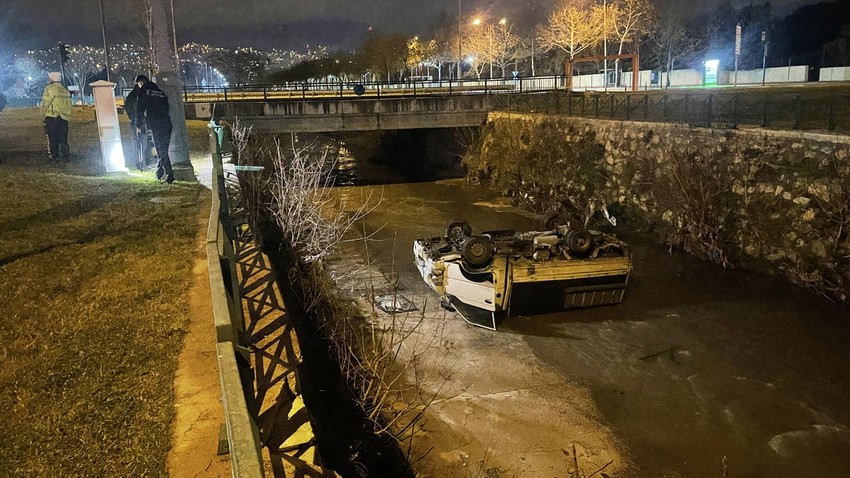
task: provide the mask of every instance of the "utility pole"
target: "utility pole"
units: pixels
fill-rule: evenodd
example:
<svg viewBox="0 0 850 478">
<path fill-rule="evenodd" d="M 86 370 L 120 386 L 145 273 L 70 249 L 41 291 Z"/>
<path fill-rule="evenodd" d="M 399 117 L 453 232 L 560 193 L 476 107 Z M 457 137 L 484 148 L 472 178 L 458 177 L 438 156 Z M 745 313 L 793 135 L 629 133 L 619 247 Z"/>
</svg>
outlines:
<svg viewBox="0 0 850 478">
<path fill-rule="evenodd" d="M 151 0 L 151 21 L 150 27 L 153 31 L 153 42 L 155 61 L 158 70 L 155 74 L 157 84 L 169 99 L 169 111 L 173 127 L 171 141 L 169 149 L 169 156 L 174 167 L 175 176 L 179 180 L 194 180 L 194 174 L 188 153 L 188 139 L 183 98 L 183 90 L 179 72 L 179 65 L 174 47 L 173 31 L 168 22 L 169 0 Z"/>
<path fill-rule="evenodd" d="M 457 63 L 456 80 L 460 81 L 462 73 L 462 50 L 461 41 L 462 43 L 461 34 L 461 0 L 458 0 L 458 17 L 457 22 L 458 52 Z"/>
<path fill-rule="evenodd" d="M 103 0 L 100 0 L 100 9 L 102 32 L 102 36 L 104 51 L 105 67 L 106 77 L 106 81 L 110 81 L 110 62 L 108 46 L 106 37 L 105 16 L 104 9 Z"/>
</svg>

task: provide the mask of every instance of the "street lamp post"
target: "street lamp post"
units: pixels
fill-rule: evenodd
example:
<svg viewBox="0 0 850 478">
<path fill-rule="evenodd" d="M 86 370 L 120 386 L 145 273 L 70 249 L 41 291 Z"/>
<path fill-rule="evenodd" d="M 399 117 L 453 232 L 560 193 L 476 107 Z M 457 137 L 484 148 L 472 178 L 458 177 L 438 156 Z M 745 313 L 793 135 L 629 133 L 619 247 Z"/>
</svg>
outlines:
<svg viewBox="0 0 850 478">
<path fill-rule="evenodd" d="M 462 73 L 462 48 L 461 44 L 462 40 L 461 33 L 461 0 L 458 0 L 458 17 L 457 21 L 458 23 L 457 27 L 458 45 L 458 52 L 456 74 L 456 80 L 460 81 Z"/>
<path fill-rule="evenodd" d="M 502 34 L 500 41 L 502 42 L 502 48 L 500 52 L 501 53 L 500 58 L 501 65 L 502 69 L 502 77 L 506 76 L 504 75 L 504 67 L 506 62 L 503 54 L 505 51 L 505 43 L 507 40 L 506 22 L 507 22 L 506 18 L 501 18 L 498 22 L 500 26 L 501 24 Z"/>
<path fill-rule="evenodd" d="M 768 44 L 766 32 L 762 30 L 761 35 L 761 39 L 763 46 L 763 64 L 762 69 L 763 71 L 762 86 L 764 86 L 766 81 L 766 59 Z"/>
<path fill-rule="evenodd" d="M 110 76 L 109 72 L 110 68 L 110 61 L 107 42 L 106 38 L 105 19 L 103 0 L 100 0 L 99 4 L 100 4 L 101 23 L 102 29 L 102 36 L 104 51 L 105 63 L 106 81 L 110 81 Z"/>
<path fill-rule="evenodd" d="M 493 38 L 492 40 L 493 32 L 493 26 L 488 24 L 488 40 L 489 72 L 489 78 L 492 79 L 493 77 Z"/>
<path fill-rule="evenodd" d="M 607 27 L 607 0 L 603 0 L 603 57 L 604 55 L 603 64 L 603 90 L 607 92 L 608 80 L 607 74 L 608 68 L 608 61 L 607 57 L 608 53 L 607 48 L 607 38 L 608 34 Z"/>
</svg>

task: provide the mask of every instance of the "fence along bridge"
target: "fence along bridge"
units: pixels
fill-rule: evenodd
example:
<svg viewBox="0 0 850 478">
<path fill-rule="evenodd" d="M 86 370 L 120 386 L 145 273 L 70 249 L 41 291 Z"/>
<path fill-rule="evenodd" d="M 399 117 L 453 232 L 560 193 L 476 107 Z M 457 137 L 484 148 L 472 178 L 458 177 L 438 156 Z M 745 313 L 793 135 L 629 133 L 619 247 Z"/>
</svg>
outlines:
<svg viewBox="0 0 850 478">
<path fill-rule="evenodd" d="M 393 85 L 381 84 L 365 85 L 358 95 L 353 87 L 337 84 L 274 86 L 243 86 L 235 88 L 186 88 L 185 97 L 188 117 L 238 120 L 258 132 L 320 133 L 324 132 L 472 127 L 483 125 L 489 111 L 539 112 L 591 118 L 688 124 L 694 126 L 735 128 L 744 125 L 781 129 L 850 131 L 850 86 L 810 84 L 802 88 L 764 88 L 657 90 L 611 94 L 595 92 L 569 93 L 564 90 L 564 77 L 539 77 L 535 78 L 418 83 Z"/>
<path fill-rule="evenodd" d="M 417 82 L 401 84 L 300 84 L 265 86 L 244 86 L 233 88 L 186 88 L 184 95 L 188 117 L 212 117 L 231 120 L 238 118 L 240 123 L 259 132 L 292 132 L 296 133 L 469 127 L 483 124 L 489 111 L 493 108 L 492 96 L 522 92 L 547 91 L 563 87 L 563 77 L 531 78 L 429 82 Z"/>
</svg>

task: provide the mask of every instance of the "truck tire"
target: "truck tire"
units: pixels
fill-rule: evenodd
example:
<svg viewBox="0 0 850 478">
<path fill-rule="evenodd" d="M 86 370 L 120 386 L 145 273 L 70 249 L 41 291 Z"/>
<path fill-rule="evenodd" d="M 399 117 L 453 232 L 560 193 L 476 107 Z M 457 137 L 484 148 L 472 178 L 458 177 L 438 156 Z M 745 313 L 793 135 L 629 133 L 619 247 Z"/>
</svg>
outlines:
<svg viewBox="0 0 850 478">
<path fill-rule="evenodd" d="M 588 230 L 577 228 L 575 229 L 570 229 L 564 237 L 565 243 L 570 252 L 579 257 L 585 257 L 590 254 L 594 244 L 593 236 Z"/>
<path fill-rule="evenodd" d="M 461 252 L 461 256 L 465 265 L 472 269 L 481 269 L 486 267 L 492 263 L 494 254 L 494 246 L 490 238 L 483 236 L 472 236 L 463 241 Z"/>
<path fill-rule="evenodd" d="M 459 245 L 472 234 L 472 229 L 470 224 L 464 220 L 455 218 L 455 219 L 450 220 L 446 227 L 445 238 L 451 243 Z"/>
<path fill-rule="evenodd" d="M 555 229 L 568 223 L 568 220 L 565 215 L 557 211 L 553 211 L 543 216 L 541 220 L 541 225 L 544 230 L 548 230 Z"/>
</svg>

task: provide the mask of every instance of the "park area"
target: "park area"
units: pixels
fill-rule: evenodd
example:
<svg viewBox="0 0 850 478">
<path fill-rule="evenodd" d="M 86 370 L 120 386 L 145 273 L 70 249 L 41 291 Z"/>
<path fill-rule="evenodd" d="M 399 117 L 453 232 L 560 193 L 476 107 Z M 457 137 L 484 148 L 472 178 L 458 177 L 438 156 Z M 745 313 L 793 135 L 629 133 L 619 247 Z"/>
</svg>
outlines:
<svg viewBox="0 0 850 478">
<path fill-rule="evenodd" d="M 74 160 L 65 165 L 48 165 L 40 114 L 37 109 L 8 109 L 0 114 L 0 230 L 0 420 L 0 469 L 5 476 L 161 476 L 170 473 L 167 456 L 174 443 L 176 389 L 174 381 L 192 313 L 193 284 L 197 283 L 196 258 L 205 258 L 198 239 L 205 226 L 210 194 L 196 182 L 158 183 L 150 170 L 115 176 L 103 176 L 93 107 L 75 107 L 69 137 Z M 205 141 L 205 129 L 201 123 L 189 125 L 191 139 Z M 216 372 L 212 368 L 214 393 Z"/>
</svg>

